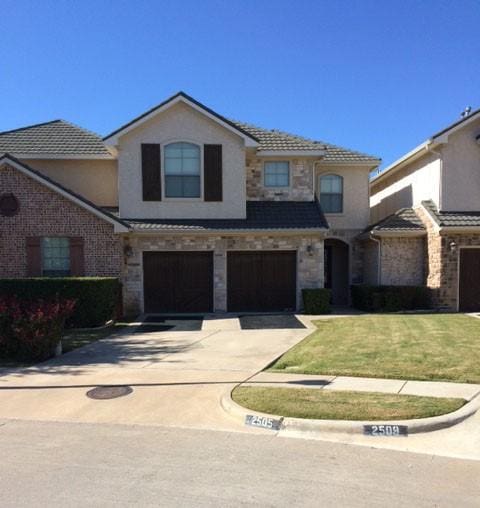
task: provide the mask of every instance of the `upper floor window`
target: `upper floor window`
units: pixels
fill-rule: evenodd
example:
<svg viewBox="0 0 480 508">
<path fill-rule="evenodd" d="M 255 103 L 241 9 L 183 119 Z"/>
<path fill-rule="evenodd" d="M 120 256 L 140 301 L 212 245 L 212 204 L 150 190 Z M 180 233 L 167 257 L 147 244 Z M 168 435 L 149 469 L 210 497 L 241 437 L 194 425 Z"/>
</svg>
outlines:
<svg viewBox="0 0 480 508">
<path fill-rule="evenodd" d="M 200 171 L 201 167 L 200 160 L 200 147 L 194 144 L 183 142 L 177 142 L 165 146 L 164 161 L 165 185 L 165 197 L 170 197 L 175 198 L 179 197 L 188 198 L 196 198 L 200 197 Z"/>
<path fill-rule="evenodd" d="M 44 237 L 41 244 L 42 254 L 42 276 L 70 276 L 70 242 L 68 237 Z"/>
<path fill-rule="evenodd" d="M 322 209 L 325 213 L 343 213 L 343 178 L 340 176 L 331 174 L 329 175 L 320 176 L 320 202 Z"/>
<path fill-rule="evenodd" d="M 264 163 L 264 185 L 267 187 L 288 187 L 290 179 L 289 172 L 289 161 L 270 161 Z"/>
</svg>

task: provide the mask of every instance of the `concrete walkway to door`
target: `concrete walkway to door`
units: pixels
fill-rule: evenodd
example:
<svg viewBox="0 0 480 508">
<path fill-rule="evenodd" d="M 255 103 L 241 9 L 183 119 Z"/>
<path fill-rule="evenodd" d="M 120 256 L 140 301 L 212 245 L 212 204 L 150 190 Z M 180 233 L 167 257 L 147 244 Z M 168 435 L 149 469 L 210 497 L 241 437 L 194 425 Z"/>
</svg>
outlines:
<svg viewBox="0 0 480 508">
<path fill-rule="evenodd" d="M 234 430 L 243 429 L 220 408 L 220 400 L 225 391 L 256 373 L 311 332 L 309 322 L 305 321 L 306 328 L 282 329 L 260 329 L 242 330 L 234 316 L 224 319 L 206 319 L 199 331 L 181 331 L 182 326 L 156 332 L 155 326 L 131 326 L 119 333 L 57 358 L 30 368 L 0 370 L 0 419 L 14 418 L 36 420 L 115 423 L 157 425 Z M 97 385 L 130 385 L 134 392 L 124 397 L 108 400 L 92 400 L 86 396 L 86 392 Z"/>
</svg>

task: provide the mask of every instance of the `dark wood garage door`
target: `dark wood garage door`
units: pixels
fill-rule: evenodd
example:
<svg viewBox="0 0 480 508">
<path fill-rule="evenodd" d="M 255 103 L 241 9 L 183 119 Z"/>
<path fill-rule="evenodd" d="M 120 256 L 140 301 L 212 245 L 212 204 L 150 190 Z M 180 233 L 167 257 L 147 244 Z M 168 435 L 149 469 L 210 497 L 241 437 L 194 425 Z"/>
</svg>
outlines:
<svg viewBox="0 0 480 508">
<path fill-rule="evenodd" d="M 296 251 L 262 251 L 260 252 L 229 252 L 227 256 L 227 272 L 228 310 L 232 312 L 243 312 L 284 311 L 295 310 L 296 306 Z"/>
<path fill-rule="evenodd" d="M 459 311 L 468 312 L 480 311 L 480 248 L 478 249 L 461 249 L 460 254 L 459 294 Z"/>
<path fill-rule="evenodd" d="M 213 252 L 144 252 L 143 256 L 144 278 L 144 300 L 145 312 L 170 312 L 174 313 L 211 312 L 213 301 Z"/>
</svg>

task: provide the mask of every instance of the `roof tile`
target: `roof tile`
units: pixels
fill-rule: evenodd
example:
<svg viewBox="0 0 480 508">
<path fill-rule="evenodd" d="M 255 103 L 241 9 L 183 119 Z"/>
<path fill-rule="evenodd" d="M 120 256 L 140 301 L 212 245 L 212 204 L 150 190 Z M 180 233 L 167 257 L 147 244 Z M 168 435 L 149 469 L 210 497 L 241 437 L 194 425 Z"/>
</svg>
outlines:
<svg viewBox="0 0 480 508">
<path fill-rule="evenodd" d="M 241 219 L 122 219 L 132 226 L 134 230 L 146 231 L 151 230 L 175 230 L 190 231 L 233 230 L 281 230 L 304 229 L 328 229 L 328 224 L 317 202 L 313 201 L 247 201 L 247 219 Z"/>
</svg>

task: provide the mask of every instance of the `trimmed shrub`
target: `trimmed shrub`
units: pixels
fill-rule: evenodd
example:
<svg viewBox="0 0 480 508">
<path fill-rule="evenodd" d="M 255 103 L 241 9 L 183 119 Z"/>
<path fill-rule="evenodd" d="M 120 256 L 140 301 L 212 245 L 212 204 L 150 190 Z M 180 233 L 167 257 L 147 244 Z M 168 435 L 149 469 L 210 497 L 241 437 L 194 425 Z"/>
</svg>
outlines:
<svg viewBox="0 0 480 508">
<path fill-rule="evenodd" d="M 20 301 L 32 302 L 40 300 L 46 301 L 75 300 L 76 304 L 73 314 L 67 319 L 66 327 L 90 327 L 101 326 L 114 317 L 116 307 L 119 300 L 120 284 L 118 278 L 86 277 L 66 277 L 64 278 L 34 278 L 12 279 L 0 279 L 0 297 L 17 297 Z"/>
<path fill-rule="evenodd" d="M 306 314 L 327 314 L 331 311 L 330 307 L 330 303 L 331 293 L 329 289 L 321 288 L 316 288 L 314 289 L 303 289 L 302 292 L 304 306 L 304 310 Z"/>
<path fill-rule="evenodd" d="M 381 286 L 355 285 L 351 287 L 352 303 L 355 308 L 368 312 L 395 312 L 405 310 L 429 309 L 431 305 L 430 292 L 429 288 L 422 286 Z"/>
<path fill-rule="evenodd" d="M 72 314 L 75 304 L 75 300 L 43 301 L 30 302 L 20 301 L 14 297 L 0 298 L 0 351 L 2 357 L 23 361 L 43 361 L 53 356 L 56 346 L 61 339 L 64 327 L 65 319 Z"/>
</svg>

